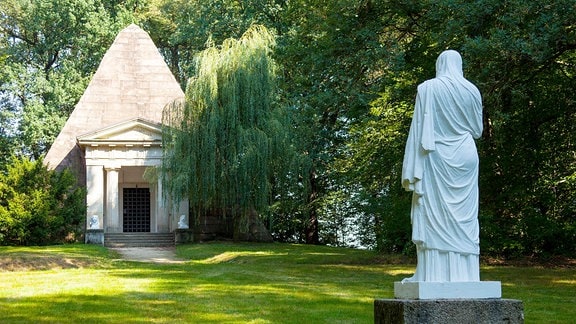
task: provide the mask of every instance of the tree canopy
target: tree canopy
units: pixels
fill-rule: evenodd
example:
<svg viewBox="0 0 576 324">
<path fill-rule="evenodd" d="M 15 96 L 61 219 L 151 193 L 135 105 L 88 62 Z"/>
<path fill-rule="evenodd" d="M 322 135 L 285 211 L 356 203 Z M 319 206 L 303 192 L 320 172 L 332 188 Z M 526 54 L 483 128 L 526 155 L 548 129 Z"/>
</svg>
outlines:
<svg viewBox="0 0 576 324">
<path fill-rule="evenodd" d="M 219 209 L 223 212 L 230 209 L 244 219 L 254 211 L 264 214 L 271 203 L 273 182 L 282 182 L 290 173 L 296 154 L 289 135 L 291 124 L 286 111 L 274 101 L 276 93 L 276 67 L 270 55 L 275 43 L 273 35 L 263 26 L 253 25 L 238 40 L 231 38 L 224 41 L 220 48 L 211 47 L 198 54 L 195 76 L 188 82 L 185 102 L 177 101 L 165 109 L 163 120 L 163 179 L 169 194 L 177 202 L 187 198 L 197 215 L 203 215 L 209 210 Z"/>
<path fill-rule="evenodd" d="M 216 58 L 226 54 L 234 42 L 254 24 L 263 25 L 276 36 L 274 50 L 266 50 L 278 68 L 267 79 L 276 90 L 265 88 L 250 95 L 258 103 L 241 111 L 255 111 L 270 102 L 269 116 L 251 122 L 259 131 L 250 130 L 241 118 L 217 117 L 234 127 L 216 126 L 214 120 L 205 119 L 203 131 L 237 132 L 237 143 L 252 137 L 255 151 L 257 141 L 271 140 L 270 127 L 258 121 L 275 120 L 276 111 L 289 112 L 292 137 L 309 162 L 306 173 L 301 170 L 281 180 L 263 176 L 276 167 L 257 160 L 272 151 L 255 153 L 235 142 L 206 143 L 201 154 L 221 154 L 218 150 L 234 148 L 238 154 L 220 155 L 214 169 L 237 165 L 237 169 L 227 170 L 229 179 L 267 191 L 269 196 L 257 198 L 252 191 L 218 197 L 219 201 L 246 200 L 259 209 L 262 204 L 270 207 L 265 215 L 277 240 L 342 245 L 361 245 L 389 251 L 406 251 L 411 249 L 409 215 L 410 195 L 401 190 L 399 179 L 403 151 L 418 83 L 434 76 L 434 60 L 442 50 L 452 48 L 462 53 L 466 77 L 478 86 L 484 98 L 484 135 L 478 143 L 480 159 L 480 218 L 482 253 L 510 255 L 552 253 L 573 254 L 576 249 L 576 160 L 574 153 L 576 112 L 573 87 L 576 69 L 576 0 L 532 1 L 510 0 L 436 0 L 414 1 L 341 0 L 333 1 L 307 0 L 191 1 L 169 0 L 124 1 L 88 0 L 19 0 L 0 3 L 0 169 L 5 168 L 13 152 L 40 158 L 77 100 L 96 65 L 118 30 L 133 21 L 149 32 L 183 87 L 191 77 L 185 107 L 194 107 L 191 93 L 204 94 L 222 108 L 240 97 L 222 96 L 232 88 L 217 92 L 205 85 L 224 84 L 223 67 L 216 69 Z M 194 59 L 201 52 L 201 61 L 211 59 L 218 78 L 206 78 Z M 237 179 L 247 165 L 269 167 Z M 191 131 L 194 123 L 177 126 L 172 122 L 171 132 Z M 193 189 L 189 178 L 179 182 L 182 195 Z M 197 105 L 193 118 L 208 118 Z M 214 192 L 219 188 L 208 185 L 203 190 Z M 205 201 L 207 193 L 195 193 Z M 239 92 L 248 92 L 248 83 Z M 268 90 L 267 101 L 260 101 Z"/>
<path fill-rule="evenodd" d="M 0 47 L 6 59 L 0 73 L 0 120 L 2 121 L 1 136 L 11 142 L 10 148 L 18 153 L 39 158 L 47 151 L 86 87 L 89 79 L 120 27 L 124 27 L 125 21 L 114 19 L 101 0 L 15 0 L 0 2 Z M 8 152 L 2 157 L 5 161 L 13 152 Z"/>
</svg>

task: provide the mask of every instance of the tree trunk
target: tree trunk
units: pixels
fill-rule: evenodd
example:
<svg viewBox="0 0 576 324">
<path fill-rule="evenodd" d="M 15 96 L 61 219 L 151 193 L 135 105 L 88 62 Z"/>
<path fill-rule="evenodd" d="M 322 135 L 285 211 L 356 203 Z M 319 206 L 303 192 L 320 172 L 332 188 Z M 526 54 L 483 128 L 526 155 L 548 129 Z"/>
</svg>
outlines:
<svg viewBox="0 0 576 324">
<path fill-rule="evenodd" d="M 312 170 L 309 177 L 310 183 L 310 193 L 308 197 L 308 205 L 309 207 L 308 212 L 309 216 L 307 225 L 306 226 L 306 244 L 319 244 L 318 221 L 316 205 L 316 201 L 318 197 L 318 187 L 316 171 Z"/>
<path fill-rule="evenodd" d="M 272 236 L 261 220 L 255 209 L 251 209 L 245 216 L 239 209 L 235 212 L 234 219 L 234 228 L 233 239 L 236 241 L 265 242 L 269 243 L 273 242 Z"/>
</svg>

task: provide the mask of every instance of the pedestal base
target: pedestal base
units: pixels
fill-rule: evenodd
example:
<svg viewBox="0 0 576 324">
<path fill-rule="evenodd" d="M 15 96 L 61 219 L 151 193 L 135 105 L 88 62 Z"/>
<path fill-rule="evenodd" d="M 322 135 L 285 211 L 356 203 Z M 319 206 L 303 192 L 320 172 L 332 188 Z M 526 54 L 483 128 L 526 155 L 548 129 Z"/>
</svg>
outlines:
<svg viewBox="0 0 576 324">
<path fill-rule="evenodd" d="M 87 229 L 85 235 L 85 243 L 88 244 L 95 244 L 104 245 L 104 230 L 102 229 Z"/>
<path fill-rule="evenodd" d="M 490 298 L 501 298 L 501 283 L 498 281 L 480 281 L 476 282 L 394 282 L 394 292 L 395 298 L 402 299 L 454 299 L 465 298 L 469 299 Z"/>
<path fill-rule="evenodd" d="M 379 324 L 430 323 L 524 323 L 523 306 L 522 301 L 518 300 L 504 299 L 452 299 L 418 300 L 384 299 L 380 299 L 374 301 L 374 323 Z"/>
<path fill-rule="evenodd" d="M 192 242 L 194 241 L 194 234 L 192 230 L 190 229 L 177 229 L 174 231 L 175 235 L 175 242 L 176 244 L 180 244 Z"/>
</svg>

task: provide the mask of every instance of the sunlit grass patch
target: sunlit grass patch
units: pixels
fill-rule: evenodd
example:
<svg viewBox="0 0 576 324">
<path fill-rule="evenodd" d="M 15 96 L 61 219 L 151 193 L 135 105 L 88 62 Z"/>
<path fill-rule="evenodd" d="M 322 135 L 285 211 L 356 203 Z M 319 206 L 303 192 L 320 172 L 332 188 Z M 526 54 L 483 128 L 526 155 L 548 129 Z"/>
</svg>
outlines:
<svg viewBox="0 0 576 324">
<path fill-rule="evenodd" d="M 0 260 L 0 272 L 5 271 L 13 271 L 67 269 L 108 266 L 110 263 L 110 257 L 116 254 L 100 246 L 79 244 L 66 245 L 38 247 L 1 247 Z"/>
<path fill-rule="evenodd" d="M 241 262 L 240 258 L 248 256 L 264 256 L 279 255 L 283 255 L 269 251 L 258 251 L 254 252 L 246 251 L 241 251 L 239 252 L 225 252 L 203 260 L 194 260 L 193 263 L 206 264 L 214 264 L 232 262 Z"/>
</svg>

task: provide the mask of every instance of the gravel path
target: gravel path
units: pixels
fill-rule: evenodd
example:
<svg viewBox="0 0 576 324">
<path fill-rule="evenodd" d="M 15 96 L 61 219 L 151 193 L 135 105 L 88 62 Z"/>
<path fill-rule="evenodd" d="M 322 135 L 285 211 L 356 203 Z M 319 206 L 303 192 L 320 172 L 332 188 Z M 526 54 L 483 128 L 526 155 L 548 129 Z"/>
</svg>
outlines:
<svg viewBox="0 0 576 324">
<path fill-rule="evenodd" d="M 133 261 L 153 263 L 170 264 L 180 264 L 186 261 L 176 257 L 175 248 L 173 247 L 135 247 L 133 248 L 111 248 L 111 250 L 118 252 L 124 260 Z"/>
</svg>

